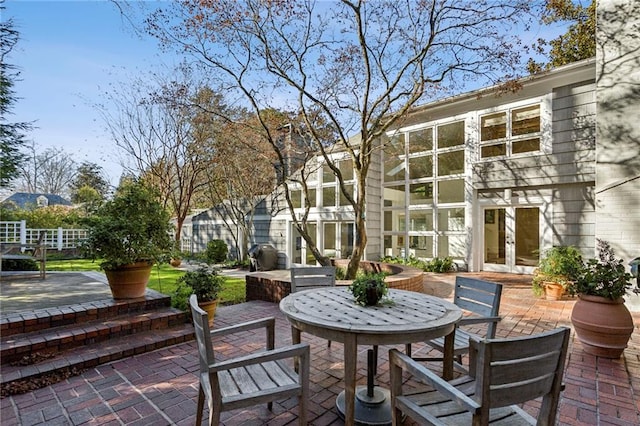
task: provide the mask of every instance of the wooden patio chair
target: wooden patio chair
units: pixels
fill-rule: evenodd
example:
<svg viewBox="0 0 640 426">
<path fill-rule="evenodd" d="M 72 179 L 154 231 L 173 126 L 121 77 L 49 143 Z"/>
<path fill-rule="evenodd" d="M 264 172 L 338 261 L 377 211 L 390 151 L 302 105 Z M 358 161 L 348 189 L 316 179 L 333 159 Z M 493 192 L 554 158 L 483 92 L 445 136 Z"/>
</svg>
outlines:
<svg viewBox="0 0 640 426">
<path fill-rule="evenodd" d="M 455 328 L 454 355 L 458 368 L 462 369 L 462 355 L 469 352 L 469 337 L 491 339 L 495 337 L 497 323 L 500 319 L 499 312 L 502 288 L 501 284 L 473 278 L 456 276 L 454 293 L 454 303 L 466 313 Z M 444 336 L 427 342 L 428 345 L 444 354 Z M 484 334 L 476 334 L 461 327 L 487 323 Z M 406 345 L 406 354 L 419 361 L 426 361 L 443 360 L 443 357 L 414 357 L 411 353 L 411 345 Z"/>
<path fill-rule="evenodd" d="M 336 269 L 332 266 L 322 266 L 318 267 L 296 267 L 290 269 L 291 293 L 308 289 L 330 287 L 334 287 L 336 282 Z M 331 342 L 329 339 L 327 346 L 331 347 Z"/>
<path fill-rule="evenodd" d="M 556 417 L 570 333 L 570 328 L 563 327 L 555 330 L 532 336 L 508 339 L 470 340 L 470 365 L 469 374 L 447 382 L 421 364 L 395 349 L 389 350 L 390 366 L 392 425 L 398 424 L 404 414 L 420 424 L 443 425 L 488 425 L 492 424 L 509 425 L 554 425 Z M 537 421 L 517 405 L 540 397 L 542 401 Z M 416 381 L 429 385 L 424 389 L 416 389 L 414 382 L 411 387 L 411 393 L 405 393 L 402 387 L 407 378 L 402 372 L 408 372 Z"/>
<path fill-rule="evenodd" d="M 200 426 L 203 415 L 205 398 L 209 408 L 209 425 L 219 425 L 221 412 L 241 408 L 250 407 L 266 402 L 270 411 L 273 401 L 297 396 L 299 404 L 298 416 L 300 425 L 306 425 L 307 402 L 309 395 L 309 368 L 310 350 L 308 344 L 301 344 L 275 349 L 275 318 L 271 317 L 210 331 L 207 313 L 199 308 L 196 295 L 191 295 L 190 304 L 194 325 L 200 363 L 198 404 L 196 424 Z M 264 328 L 266 332 L 266 351 L 223 361 L 216 361 L 211 338 L 260 328 Z M 293 367 L 295 361 L 298 366 L 297 373 Z"/>
</svg>

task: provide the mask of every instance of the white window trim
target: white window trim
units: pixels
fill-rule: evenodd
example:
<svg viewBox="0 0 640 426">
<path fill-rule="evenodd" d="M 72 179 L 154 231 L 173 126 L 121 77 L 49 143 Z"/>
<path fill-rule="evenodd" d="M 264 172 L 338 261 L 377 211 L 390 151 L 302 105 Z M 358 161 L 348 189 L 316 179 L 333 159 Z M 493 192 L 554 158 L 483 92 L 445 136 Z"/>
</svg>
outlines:
<svg viewBox="0 0 640 426">
<path fill-rule="evenodd" d="M 487 109 L 477 111 L 475 119 L 477 128 L 475 130 L 475 134 L 474 138 L 477 144 L 475 156 L 476 162 L 481 163 L 514 158 L 520 158 L 535 155 L 551 154 L 552 148 L 552 94 L 546 94 L 546 95 L 534 98 L 531 98 L 507 104 L 503 104 Z M 527 152 L 523 153 L 513 154 L 508 150 L 508 154 L 504 155 L 484 158 L 481 157 L 481 150 L 482 146 L 490 145 L 499 140 L 492 141 L 484 144 L 481 140 L 480 132 L 481 120 L 483 116 L 498 113 L 507 113 L 508 135 L 504 140 L 506 144 L 510 145 L 512 141 L 520 139 L 520 137 L 514 138 L 511 135 L 511 122 L 510 111 L 533 105 L 540 105 L 540 150 Z"/>
</svg>

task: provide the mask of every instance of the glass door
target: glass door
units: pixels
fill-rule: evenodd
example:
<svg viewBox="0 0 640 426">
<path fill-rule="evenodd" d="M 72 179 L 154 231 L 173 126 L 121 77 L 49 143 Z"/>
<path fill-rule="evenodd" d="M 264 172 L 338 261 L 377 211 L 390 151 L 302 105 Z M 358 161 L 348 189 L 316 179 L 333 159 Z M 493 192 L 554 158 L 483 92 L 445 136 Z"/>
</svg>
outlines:
<svg viewBox="0 0 640 426">
<path fill-rule="evenodd" d="M 316 265 L 317 263 L 311 251 L 307 249 L 306 242 L 302 237 L 295 226 L 296 225 L 291 224 L 291 242 L 292 246 L 291 255 L 291 262 L 293 266 Z M 317 226 L 315 222 L 307 222 L 307 230 L 311 236 L 316 237 Z"/>
<path fill-rule="evenodd" d="M 532 273 L 538 262 L 540 242 L 540 208 L 534 207 L 506 206 L 508 207 L 497 207 L 485 208 L 483 212 L 483 236 L 484 240 L 483 253 L 483 270 L 490 271 L 516 273 Z"/>
</svg>

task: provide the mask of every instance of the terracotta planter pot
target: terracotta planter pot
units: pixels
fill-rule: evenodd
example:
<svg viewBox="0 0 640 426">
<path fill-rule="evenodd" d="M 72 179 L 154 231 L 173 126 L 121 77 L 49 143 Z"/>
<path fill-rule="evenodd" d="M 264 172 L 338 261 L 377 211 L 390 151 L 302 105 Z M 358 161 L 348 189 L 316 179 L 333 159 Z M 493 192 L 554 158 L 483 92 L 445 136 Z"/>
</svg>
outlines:
<svg viewBox="0 0 640 426">
<path fill-rule="evenodd" d="M 584 295 L 580 295 L 572 311 L 571 320 L 577 336 L 584 346 L 584 351 L 593 355 L 608 358 L 619 358 L 626 347 L 629 339 L 634 329 L 633 319 L 622 298 L 614 301 L 603 297 Z"/>
<path fill-rule="evenodd" d="M 562 299 L 563 295 L 565 294 L 565 290 L 564 286 L 558 283 L 550 281 L 543 282 L 545 294 L 545 300 L 558 300 Z"/>
<path fill-rule="evenodd" d="M 205 302 L 199 302 L 198 304 L 200 308 L 207 312 L 209 325 L 210 327 L 213 326 L 214 321 L 214 317 L 218 302 L 217 298 L 216 300 Z"/>
<path fill-rule="evenodd" d="M 120 268 L 112 270 L 104 270 L 111 289 L 112 294 L 114 299 L 128 299 L 144 297 L 151 272 L 152 264 L 148 262 L 139 262 L 129 265 L 125 265 Z"/>
</svg>

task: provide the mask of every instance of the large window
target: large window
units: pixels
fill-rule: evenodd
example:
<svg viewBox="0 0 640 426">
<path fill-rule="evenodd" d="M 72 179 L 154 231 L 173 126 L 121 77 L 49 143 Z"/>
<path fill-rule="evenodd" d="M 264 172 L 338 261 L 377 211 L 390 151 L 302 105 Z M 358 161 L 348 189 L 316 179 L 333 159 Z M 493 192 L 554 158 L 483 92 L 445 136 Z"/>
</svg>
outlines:
<svg viewBox="0 0 640 426">
<path fill-rule="evenodd" d="M 541 120 L 540 105 L 537 104 L 484 115 L 480 117 L 480 158 L 487 158 L 508 156 L 531 152 L 541 151 Z"/>
<path fill-rule="evenodd" d="M 384 155 L 383 246 L 385 255 L 404 257 L 412 256 L 427 259 L 437 256 L 444 257 L 464 258 L 466 252 L 464 245 L 466 234 L 464 223 L 465 215 L 465 193 L 464 189 L 465 161 L 465 121 L 455 121 L 395 134 L 385 146 Z"/>
</svg>

